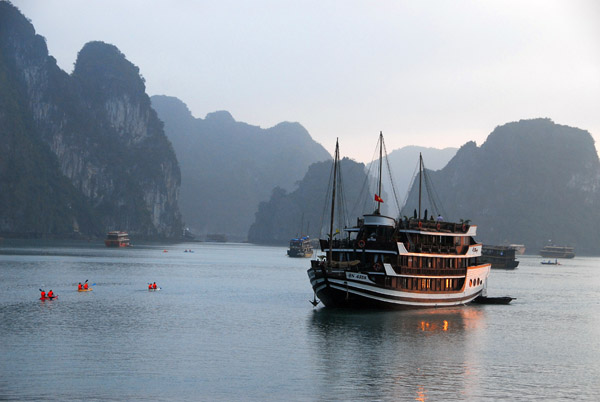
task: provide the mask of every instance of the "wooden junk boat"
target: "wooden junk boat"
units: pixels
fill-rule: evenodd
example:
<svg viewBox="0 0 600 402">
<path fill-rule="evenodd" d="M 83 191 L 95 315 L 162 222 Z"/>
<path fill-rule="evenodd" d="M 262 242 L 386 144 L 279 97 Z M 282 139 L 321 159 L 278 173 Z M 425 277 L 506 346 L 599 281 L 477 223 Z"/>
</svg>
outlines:
<svg viewBox="0 0 600 402">
<path fill-rule="evenodd" d="M 357 226 L 344 229 L 344 238 L 334 239 L 333 223 L 335 204 L 337 170 L 339 165 L 339 147 L 336 141 L 333 173 L 333 184 L 329 238 L 320 240 L 320 248 L 326 255 L 311 261 L 311 266 L 307 272 L 315 295 L 314 306 L 320 301 L 327 307 L 375 308 L 396 309 L 454 306 L 469 303 L 479 296 L 485 296 L 486 284 L 491 264 L 478 262 L 483 246 L 474 239 L 477 227 L 473 225 L 426 219 L 427 212 L 421 218 L 421 194 L 423 170 L 423 159 L 419 157 L 419 208 L 418 215 L 400 220 L 380 214 L 380 205 L 383 200 L 376 194 L 377 208 L 372 214 L 367 214 L 357 220 Z M 380 133 L 379 194 L 381 194 L 381 166 L 383 137 Z"/>
<path fill-rule="evenodd" d="M 130 247 L 130 240 L 128 236 L 128 233 L 120 231 L 110 231 L 107 235 L 105 242 L 106 247 Z"/>
<path fill-rule="evenodd" d="M 298 238 L 294 238 L 290 240 L 289 248 L 286 254 L 290 257 L 309 258 L 313 255 L 313 249 L 310 238 L 309 236 L 303 236 Z"/>
<path fill-rule="evenodd" d="M 569 259 L 575 257 L 574 247 L 562 246 L 551 245 L 547 245 L 541 249 L 539 253 L 542 257 L 549 258 L 565 258 Z"/>
<path fill-rule="evenodd" d="M 491 269 L 515 269 L 519 265 L 519 261 L 516 260 L 516 249 L 510 246 L 485 245 L 485 243 L 482 248 L 482 255 L 479 261 L 491 263 Z"/>
</svg>

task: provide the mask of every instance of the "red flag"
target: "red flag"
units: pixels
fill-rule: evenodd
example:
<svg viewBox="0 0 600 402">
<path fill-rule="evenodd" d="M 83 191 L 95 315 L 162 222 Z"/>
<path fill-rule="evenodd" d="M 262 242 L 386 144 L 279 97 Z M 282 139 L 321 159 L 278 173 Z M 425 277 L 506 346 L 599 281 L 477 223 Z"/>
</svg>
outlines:
<svg viewBox="0 0 600 402">
<path fill-rule="evenodd" d="M 382 198 L 380 198 L 376 193 L 374 198 L 376 202 L 384 203 L 382 202 L 384 202 Z"/>
</svg>

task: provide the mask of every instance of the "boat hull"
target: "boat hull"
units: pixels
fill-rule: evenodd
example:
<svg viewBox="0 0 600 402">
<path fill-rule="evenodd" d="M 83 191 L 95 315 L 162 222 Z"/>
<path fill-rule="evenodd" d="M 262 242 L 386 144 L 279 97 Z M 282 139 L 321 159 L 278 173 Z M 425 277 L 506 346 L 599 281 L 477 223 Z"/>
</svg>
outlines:
<svg viewBox="0 0 600 402">
<path fill-rule="evenodd" d="M 545 258 L 556 258 L 571 259 L 575 257 L 575 254 L 572 252 L 562 252 L 544 251 L 540 251 L 540 256 L 544 257 Z"/>
<path fill-rule="evenodd" d="M 123 241 L 109 240 L 105 240 L 105 246 L 108 247 L 113 247 L 117 248 L 122 247 L 129 247 L 130 244 L 129 241 Z"/>
<path fill-rule="evenodd" d="M 313 253 L 313 251 L 305 251 L 291 250 L 291 249 L 287 251 L 287 255 L 290 257 L 295 258 L 308 258 L 312 257 Z"/>
<path fill-rule="evenodd" d="M 426 292 L 397 290 L 378 285 L 368 280 L 369 274 L 362 274 L 346 271 L 344 277 L 333 277 L 326 275 L 313 268 L 307 271 L 314 292 L 324 305 L 329 308 L 363 308 L 386 309 L 411 309 L 449 307 L 467 304 L 482 294 L 485 282 L 489 274 L 490 264 L 485 264 L 476 269 L 470 269 L 465 279 L 465 284 L 461 290 L 449 292 Z"/>
</svg>

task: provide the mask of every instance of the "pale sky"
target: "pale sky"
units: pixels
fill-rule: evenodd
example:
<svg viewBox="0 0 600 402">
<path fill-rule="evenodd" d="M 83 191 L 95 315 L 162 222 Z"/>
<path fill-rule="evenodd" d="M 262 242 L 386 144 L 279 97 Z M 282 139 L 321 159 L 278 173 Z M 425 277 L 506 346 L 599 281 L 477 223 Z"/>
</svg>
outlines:
<svg viewBox="0 0 600 402">
<path fill-rule="evenodd" d="M 12 1 L 33 24 L 37 33 L 46 38 L 49 51 L 61 68 L 70 73 L 79 51 L 87 41 L 100 40 L 117 46 L 145 77 L 148 95 L 162 94 L 177 97 L 186 103 L 196 118 L 218 110 L 227 110 L 239 121 L 267 128 L 283 121 L 299 122 L 332 154 L 336 137 L 340 138 L 341 154 L 365 163 L 371 160 L 379 131 L 384 133 L 388 151 L 408 145 L 455 148 L 473 139 L 479 146 L 496 126 L 522 119 L 549 117 L 557 123 L 586 129 L 600 141 L 600 2 L 592 0 L 382 1 L 352 1 L 220 0 L 210 1 L 174 0 L 16 0 Z"/>
</svg>

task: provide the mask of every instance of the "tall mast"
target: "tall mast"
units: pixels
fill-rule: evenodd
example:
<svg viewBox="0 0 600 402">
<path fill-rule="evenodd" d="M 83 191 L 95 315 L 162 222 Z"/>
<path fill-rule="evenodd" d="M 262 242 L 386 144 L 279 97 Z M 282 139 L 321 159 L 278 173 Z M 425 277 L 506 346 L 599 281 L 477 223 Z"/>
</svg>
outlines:
<svg viewBox="0 0 600 402">
<path fill-rule="evenodd" d="M 336 145 L 334 159 L 333 182 L 332 194 L 331 215 L 330 224 L 329 243 L 328 260 L 330 263 L 332 258 L 333 240 L 333 232 L 334 218 L 335 204 L 337 180 L 337 169 L 339 161 L 339 147 L 338 140 L 336 137 Z"/>
<path fill-rule="evenodd" d="M 380 136 L 379 141 L 380 145 L 379 166 L 379 172 L 378 195 L 380 197 L 382 197 L 381 190 L 382 192 L 382 156 L 383 140 L 383 136 L 381 130 L 380 132 Z M 380 208 L 381 202 L 377 202 L 377 206 L 376 213 L 380 215 Z"/>
<path fill-rule="evenodd" d="M 422 158 L 422 154 L 420 152 L 419 165 L 419 190 L 418 209 L 418 218 L 420 221 L 421 217 L 421 202 L 422 184 L 423 162 Z"/>
</svg>

